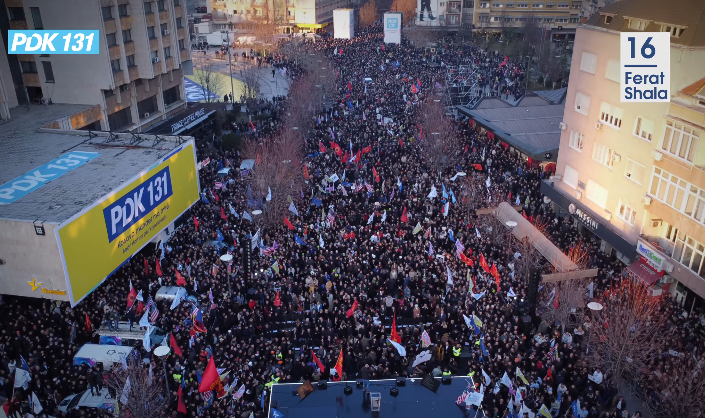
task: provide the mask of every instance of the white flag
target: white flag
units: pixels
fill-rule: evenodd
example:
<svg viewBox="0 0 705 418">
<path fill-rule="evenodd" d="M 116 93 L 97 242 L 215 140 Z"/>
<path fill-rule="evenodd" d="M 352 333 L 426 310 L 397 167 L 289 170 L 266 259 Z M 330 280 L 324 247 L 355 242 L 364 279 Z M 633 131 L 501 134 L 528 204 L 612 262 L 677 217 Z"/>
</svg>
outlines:
<svg viewBox="0 0 705 418">
<path fill-rule="evenodd" d="M 476 233 L 477 238 L 481 238 L 481 234 L 478 229 L 479 228 L 475 227 Z"/>
<path fill-rule="evenodd" d="M 324 240 L 323 240 L 321 235 L 319 235 L 319 246 L 322 248 L 326 247 L 325 246 Z"/>
<path fill-rule="evenodd" d="M 260 231 L 258 228 L 258 230 L 251 240 L 251 250 L 254 251 L 254 250 L 259 244 L 261 238 L 260 237 Z"/>
<path fill-rule="evenodd" d="M 299 214 L 295 206 L 293 201 L 292 201 L 289 206 L 288 210 L 293 213 L 297 216 L 299 216 Z"/>
<path fill-rule="evenodd" d="M 404 357 L 406 356 L 406 352 L 404 347 L 400 344 L 391 340 L 392 339 L 388 339 L 388 340 L 395 348 L 398 352 L 400 356 Z"/>
<path fill-rule="evenodd" d="M 508 388 L 512 388 L 512 384 L 511 380 L 508 375 L 506 371 L 505 371 L 503 376 L 500 381 L 500 383 L 508 387 Z"/>
<path fill-rule="evenodd" d="M 234 209 L 230 203 L 228 203 L 229 209 L 231 214 L 237 218 L 239 218 L 238 214 Z"/>
<path fill-rule="evenodd" d="M 19 367 L 15 367 L 15 379 L 14 386 L 15 388 L 20 387 L 27 389 L 28 385 L 31 380 L 31 374 L 27 371 Z"/>
<path fill-rule="evenodd" d="M 472 324 L 471 319 L 469 318 L 465 315 L 463 315 L 463 317 L 467 327 L 471 329 L 473 329 L 474 328 Z"/>
<path fill-rule="evenodd" d="M 512 288 L 510 286 L 510 288 L 507 295 L 509 297 L 516 297 L 516 295 Z"/>
<path fill-rule="evenodd" d="M 383 224 L 386 220 L 386 210 L 385 210 L 381 219 L 381 221 Z"/>
<path fill-rule="evenodd" d="M 413 363 L 412 362 L 412 367 L 416 367 L 417 365 L 425 362 L 431 359 L 431 351 L 430 353 L 429 349 L 418 354 Z"/>
<path fill-rule="evenodd" d="M 144 349 L 148 352 L 151 352 L 151 340 L 150 335 L 154 327 L 150 326 L 149 325 L 144 335 L 143 341 L 143 345 Z"/>
<path fill-rule="evenodd" d="M 447 267 L 447 284 L 453 285 L 454 283 L 452 277 L 452 273 L 449 266 L 445 266 Z"/>
<path fill-rule="evenodd" d="M 32 409 L 33 414 L 40 414 L 43 409 L 43 408 L 38 398 L 34 392 L 32 392 L 31 395 L 31 400 L 30 404 Z"/>
<path fill-rule="evenodd" d="M 175 295 L 175 296 L 170 308 L 172 310 L 173 310 L 180 305 L 182 297 L 182 295 L 180 291 Z"/>
<path fill-rule="evenodd" d="M 374 212 L 373 212 L 368 219 L 367 225 L 371 224 L 374 220 Z"/>
<path fill-rule="evenodd" d="M 130 383 L 129 376 L 127 379 L 120 398 L 120 402 L 125 405 L 128 403 L 128 396 L 130 389 Z"/>
<path fill-rule="evenodd" d="M 433 198 L 437 197 L 437 192 L 435 186 L 432 186 L 431 189 L 431 191 L 428 196 L 429 199 L 433 199 Z"/>
<path fill-rule="evenodd" d="M 136 300 L 141 301 L 143 301 L 143 294 L 141 289 L 136 297 Z"/>
<path fill-rule="evenodd" d="M 271 187 L 270 189 L 268 186 L 268 195 L 266 196 L 266 200 L 269 201 L 273 200 L 272 199 Z"/>
<path fill-rule="evenodd" d="M 148 327 L 150 326 L 149 319 L 149 310 L 146 310 L 139 322 L 140 327 Z"/>
<path fill-rule="evenodd" d="M 552 416 L 548 408 L 543 404 L 542 404 L 538 412 L 538 414 L 539 414 L 547 418 L 552 418 Z"/>
<path fill-rule="evenodd" d="M 449 212 L 449 210 L 450 202 L 446 202 L 443 213 L 444 217 L 447 217 Z"/>
<path fill-rule="evenodd" d="M 594 282 L 591 282 L 587 287 L 587 288 L 589 292 L 589 297 L 592 298 L 593 298 L 594 286 Z"/>
<path fill-rule="evenodd" d="M 473 405 L 480 406 L 482 402 L 484 397 L 484 393 L 480 392 L 470 392 L 466 398 L 466 406 Z"/>
<path fill-rule="evenodd" d="M 483 378 L 485 379 L 485 386 L 489 386 L 489 385 L 491 382 L 491 380 L 489 376 L 484 370 L 485 369 L 481 369 L 482 371 Z"/>
<path fill-rule="evenodd" d="M 487 188 L 488 188 L 492 185 L 491 184 L 490 176 L 488 176 L 485 183 Z"/>
<path fill-rule="evenodd" d="M 552 302 L 555 296 L 556 288 L 557 287 L 554 287 L 550 294 L 549 300 L 546 306 L 549 306 Z"/>
<path fill-rule="evenodd" d="M 339 180 L 339 178 L 337 174 L 335 172 L 333 175 L 329 177 L 329 179 L 331 182 L 335 182 Z"/>
</svg>

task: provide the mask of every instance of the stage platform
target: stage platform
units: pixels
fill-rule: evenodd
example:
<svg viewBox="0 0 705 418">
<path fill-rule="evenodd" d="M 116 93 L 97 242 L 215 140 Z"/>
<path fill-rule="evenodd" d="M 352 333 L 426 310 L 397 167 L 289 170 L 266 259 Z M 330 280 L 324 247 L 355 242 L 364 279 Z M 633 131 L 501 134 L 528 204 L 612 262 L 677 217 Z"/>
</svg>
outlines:
<svg viewBox="0 0 705 418">
<path fill-rule="evenodd" d="M 348 382 L 353 389 L 352 395 L 344 395 L 345 382 L 328 382 L 327 389 L 319 390 L 315 382 L 313 384 L 315 391 L 302 400 L 296 393 L 292 394 L 300 384 L 296 383 L 274 384 L 268 417 L 276 416 L 271 411 L 272 407 L 282 414 L 282 418 L 351 418 L 355 417 L 388 418 L 438 417 L 445 418 L 486 418 L 481 411 L 463 410 L 454 403 L 468 385 L 470 378 L 461 377 L 453 377 L 450 385 L 441 385 L 435 393 L 421 385 L 421 378 L 407 379 L 404 387 L 398 387 L 399 393 L 397 397 L 390 396 L 390 389 L 395 388 L 395 380 L 372 380 L 368 391 L 381 393 L 381 406 L 379 411 L 371 411 L 370 402 L 363 399 L 363 390 L 356 387 L 355 381 Z"/>
</svg>

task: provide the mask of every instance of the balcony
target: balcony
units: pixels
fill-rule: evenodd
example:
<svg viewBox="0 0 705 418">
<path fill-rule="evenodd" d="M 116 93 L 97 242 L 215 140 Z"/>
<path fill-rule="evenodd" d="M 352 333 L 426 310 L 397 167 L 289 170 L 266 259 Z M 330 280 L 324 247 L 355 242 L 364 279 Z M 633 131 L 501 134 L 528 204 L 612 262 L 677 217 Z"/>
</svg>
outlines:
<svg viewBox="0 0 705 418">
<path fill-rule="evenodd" d="M 140 78 L 139 75 L 139 71 L 137 66 L 130 66 L 128 70 L 130 81 L 134 81 Z"/>
<path fill-rule="evenodd" d="M 166 11 L 160 11 L 159 14 L 160 23 L 164 23 L 172 21 L 170 19 L 170 17 L 169 12 L 165 10 Z"/>
<path fill-rule="evenodd" d="M 178 28 L 177 31 L 177 38 L 180 39 L 187 39 L 186 33 L 186 29 L 184 28 Z"/>
<path fill-rule="evenodd" d="M 132 21 L 131 16 L 125 16 L 120 18 L 121 29 L 124 30 L 131 29 L 132 25 Z"/>
<path fill-rule="evenodd" d="M 10 30 L 27 30 L 28 28 L 27 22 L 24 20 L 11 20 L 9 26 Z"/>
<path fill-rule="evenodd" d="M 149 40 L 149 47 L 150 51 L 158 50 L 159 48 L 159 38 L 154 38 Z"/>
<path fill-rule="evenodd" d="M 120 58 L 121 56 L 121 49 L 120 45 L 113 45 L 109 47 L 109 51 L 110 61 L 115 60 Z"/>
<path fill-rule="evenodd" d="M 123 70 L 113 71 L 114 86 L 119 86 L 125 84 L 125 75 Z"/>
<path fill-rule="evenodd" d="M 126 57 L 127 56 L 136 54 L 135 53 L 136 49 L 135 42 L 131 41 L 129 41 L 124 43 L 124 48 Z"/>
<path fill-rule="evenodd" d="M 155 26 L 156 19 L 154 13 L 150 13 L 150 14 L 145 15 L 146 26 L 148 27 L 151 26 Z"/>
<path fill-rule="evenodd" d="M 674 245 L 667 239 L 663 237 L 659 237 L 641 234 L 639 237 L 643 240 L 651 244 L 654 248 L 658 250 L 663 254 L 669 256 L 673 254 Z"/>
<path fill-rule="evenodd" d="M 153 68 L 154 74 L 155 76 L 163 73 L 162 61 L 154 63 L 153 64 Z"/>
<path fill-rule="evenodd" d="M 191 60 L 190 51 L 191 50 L 187 48 L 185 49 L 180 51 L 180 55 L 181 61 L 182 62 Z"/>
<path fill-rule="evenodd" d="M 117 25 L 115 19 L 110 19 L 112 20 L 108 20 L 104 21 L 104 29 L 105 33 L 115 33 L 117 30 Z"/>
<path fill-rule="evenodd" d="M 165 59 L 166 63 L 166 70 L 169 71 L 170 71 L 176 68 L 176 64 L 175 59 L 174 57 L 169 57 Z"/>
</svg>

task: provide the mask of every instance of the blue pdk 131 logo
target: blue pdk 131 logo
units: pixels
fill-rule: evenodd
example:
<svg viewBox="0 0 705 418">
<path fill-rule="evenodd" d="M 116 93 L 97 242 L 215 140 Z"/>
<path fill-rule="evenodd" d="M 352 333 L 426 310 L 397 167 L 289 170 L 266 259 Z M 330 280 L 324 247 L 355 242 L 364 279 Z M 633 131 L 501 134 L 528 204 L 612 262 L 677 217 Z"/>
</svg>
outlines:
<svg viewBox="0 0 705 418">
<path fill-rule="evenodd" d="M 44 54 L 48 53 L 55 54 L 99 54 L 99 30 L 9 30 L 9 54 Z"/>
<path fill-rule="evenodd" d="M 399 19 L 397 18 L 388 18 L 386 22 L 387 24 L 387 28 L 390 29 L 398 29 Z"/>
</svg>

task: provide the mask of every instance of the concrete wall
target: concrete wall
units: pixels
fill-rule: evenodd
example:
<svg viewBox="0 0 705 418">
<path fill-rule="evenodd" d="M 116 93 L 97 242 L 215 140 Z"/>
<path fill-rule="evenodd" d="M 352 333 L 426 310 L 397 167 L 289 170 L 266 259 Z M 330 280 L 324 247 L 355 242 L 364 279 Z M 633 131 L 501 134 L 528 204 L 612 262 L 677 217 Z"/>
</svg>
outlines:
<svg viewBox="0 0 705 418">
<path fill-rule="evenodd" d="M 0 119 L 5 119 L 9 118 L 9 109 L 17 106 L 18 102 L 15 91 L 10 70 L 8 58 L 3 47 L 0 53 Z M 0 33 L 0 44 L 4 44 L 4 34 Z"/>
<path fill-rule="evenodd" d="M 45 235 L 37 235 L 32 223 L 7 220 L 0 220 L 0 256 L 6 264 L 0 265 L 0 288 L 2 293 L 21 296 L 52 299 L 69 300 L 64 272 L 54 231 L 56 225 L 44 223 Z M 43 283 L 32 292 L 32 286 L 27 282 L 32 282 L 36 279 L 35 284 Z M 59 291 L 65 294 L 59 295 L 48 291 Z"/>
</svg>

